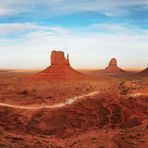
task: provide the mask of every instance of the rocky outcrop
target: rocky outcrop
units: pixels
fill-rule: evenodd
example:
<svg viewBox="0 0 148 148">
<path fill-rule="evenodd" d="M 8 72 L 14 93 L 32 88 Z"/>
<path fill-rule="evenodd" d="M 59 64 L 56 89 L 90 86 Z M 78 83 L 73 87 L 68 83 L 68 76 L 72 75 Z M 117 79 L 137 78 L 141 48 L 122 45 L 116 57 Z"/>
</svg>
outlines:
<svg viewBox="0 0 148 148">
<path fill-rule="evenodd" d="M 43 80 L 45 79 L 46 81 L 46 79 L 51 80 L 66 80 L 81 79 L 85 78 L 85 76 L 79 72 L 75 70 L 70 66 L 69 56 L 67 53 L 67 58 L 65 58 L 64 53 L 63 51 L 57 51 L 53 50 L 51 53 L 51 65 L 44 70 L 40 72 L 36 75 L 36 78 Z"/>
<path fill-rule="evenodd" d="M 62 107 L 52 108 L 30 109 L 25 109 L 17 108 L 13 107 L 1 106 L 0 111 L 0 126 L 7 130 L 12 131 L 18 131 L 30 133 L 34 135 L 38 134 L 58 137 L 61 138 L 65 138 L 76 135 L 81 133 L 85 133 L 87 131 L 106 128 L 107 129 L 127 129 L 141 125 L 142 121 L 147 120 L 147 114 L 148 114 L 147 110 L 148 105 L 146 102 L 148 96 L 140 96 L 136 97 L 126 96 L 120 96 L 116 94 L 108 93 L 103 93 L 97 94 L 93 96 L 85 96 L 81 98 L 75 102 Z"/>
<path fill-rule="evenodd" d="M 70 66 L 69 60 L 69 56 L 67 53 L 67 60 L 64 56 L 64 52 L 60 51 L 55 51 L 54 49 L 51 53 L 51 65 L 56 65 L 54 66 L 59 65 L 63 66 L 61 65 L 65 66 L 63 65 L 68 66 L 66 65 Z"/>
<path fill-rule="evenodd" d="M 114 58 L 112 58 L 109 63 L 109 65 L 105 68 L 105 72 L 112 73 L 117 73 L 124 72 L 124 70 L 122 70 L 122 69 L 118 67 L 117 62 L 118 61 Z"/>
<path fill-rule="evenodd" d="M 140 75 L 144 76 L 148 76 L 148 66 L 147 68 L 138 73 Z"/>
</svg>

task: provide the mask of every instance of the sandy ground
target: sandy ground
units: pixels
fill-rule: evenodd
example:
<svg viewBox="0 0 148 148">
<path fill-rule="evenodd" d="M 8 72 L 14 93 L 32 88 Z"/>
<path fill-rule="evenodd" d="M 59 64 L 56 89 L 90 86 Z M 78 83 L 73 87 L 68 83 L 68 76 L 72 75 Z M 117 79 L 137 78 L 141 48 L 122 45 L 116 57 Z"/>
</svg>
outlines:
<svg viewBox="0 0 148 148">
<path fill-rule="evenodd" d="M 77 100 L 81 100 L 86 98 L 84 97 L 94 97 L 92 96 L 96 95 L 100 93 L 98 91 L 92 92 L 88 94 L 75 97 L 67 99 L 66 102 L 54 104 L 55 105 L 39 105 L 33 106 L 35 105 L 29 106 L 16 105 L 4 103 L 0 103 L 0 106 L 10 107 L 11 108 L 22 109 L 31 110 L 46 109 L 51 108 L 49 109 L 55 108 L 66 107 L 64 106 L 69 105 L 76 102 Z"/>
<path fill-rule="evenodd" d="M 95 75 L 93 79 L 78 81 L 67 81 L 63 82 L 59 81 L 54 82 L 50 81 L 29 81 L 25 78 L 32 73 L 1 72 L 0 75 L 0 147 L 19 147 L 17 148 L 30 147 L 75 148 L 147 148 L 148 146 L 148 89 L 148 77 L 141 77 L 130 75 L 114 76 L 103 75 L 99 73 L 91 73 L 91 76 Z"/>
</svg>

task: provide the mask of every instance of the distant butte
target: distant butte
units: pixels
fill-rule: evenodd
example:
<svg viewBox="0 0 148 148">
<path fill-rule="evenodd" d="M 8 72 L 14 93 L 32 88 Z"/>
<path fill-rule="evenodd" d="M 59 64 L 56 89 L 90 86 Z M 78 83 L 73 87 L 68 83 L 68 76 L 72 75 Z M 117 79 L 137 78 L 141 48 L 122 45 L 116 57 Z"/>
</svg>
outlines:
<svg viewBox="0 0 148 148">
<path fill-rule="evenodd" d="M 69 55 L 70 54 L 67 54 L 67 58 L 65 58 L 64 53 L 63 51 L 57 51 L 53 50 L 51 53 L 51 65 L 44 70 L 40 72 L 35 76 L 39 78 L 42 80 L 42 79 L 57 80 L 66 80 L 81 79 L 85 78 L 85 76 L 79 72 L 75 70 L 70 66 Z"/>
<path fill-rule="evenodd" d="M 109 64 L 105 69 L 104 71 L 108 73 L 118 73 L 125 72 L 125 71 L 118 67 L 117 62 L 118 61 L 114 58 L 112 58 L 109 63 Z"/>
<path fill-rule="evenodd" d="M 148 66 L 147 68 L 138 73 L 140 75 L 144 76 L 148 76 Z"/>
</svg>

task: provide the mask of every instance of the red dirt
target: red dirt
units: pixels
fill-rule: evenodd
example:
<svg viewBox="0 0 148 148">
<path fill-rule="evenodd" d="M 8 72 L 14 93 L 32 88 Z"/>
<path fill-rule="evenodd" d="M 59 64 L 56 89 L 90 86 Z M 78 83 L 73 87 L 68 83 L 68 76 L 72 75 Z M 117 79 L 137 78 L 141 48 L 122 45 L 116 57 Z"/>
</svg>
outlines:
<svg viewBox="0 0 148 148">
<path fill-rule="evenodd" d="M 59 138 L 66 139 L 72 137 L 76 137 L 79 135 L 83 135 L 85 132 L 97 130 L 97 131 L 102 130 L 108 129 L 112 133 L 108 132 L 109 136 L 112 136 L 112 140 L 108 140 L 115 145 L 115 143 L 113 140 L 116 136 L 116 132 L 120 129 L 125 130 L 140 126 L 147 119 L 148 113 L 146 109 L 148 106 L 147 102 L 148 96 L 144 97 L 143 96 L 134 98 L 127 96 L 121 96 L 110 94 L 106 94 L 102 93 L 92 97 L 89 96 L 74 103 L 60 108 L 51 109 L 43 108 L 44 109 L 31 110 L 8 107 L 1 106 L 0 111 L 0 127 L 2 127 L 7 131 L 11 131 L 23 133 L 26 133 L 30 135 L 43 135 L 43 137 L 49 136 L 59 140 Z M 119 143 L 121 146 L 122 141 L 117 141 L 116 143 Z M 93 138 L 92 137 L 92 141 L 97 139 Z M 104 136 L 108 136 L 105 133 Z"/>
<path fill-rule="evenodd" d="M 21 78 L 25 75 L 12 73 L 1 75 L 0 87 L 0 147 L 41 147 L 64 148 L 68 147 L 73 148 L 104 148 L 113 148 L 117 147 L 122 148 L 147 148 L 148 146 L 148 94 L 147 96 L 148 80 L 146 77 L 129 78 L 123 77 L 110 77 L 105 80 L 73 81 L 71 82 L 67 81 L 63 82 L 45 81 L 26 81 Z M 67 104 L 59 107 L 49 107 L 61 103 L 65 103 L 66 100 L 74 98 L 75 101 L 69 100 Z M 142 93 L 142 95 L 133 95 L 136 93 Z M 96 91 L 100 92 L 92 94 L 89 92 L 93 92 Z M 83 96 L 84 97 L 79 97 L 76 100 L 76 96 Z M 30 109 L 32 107 L 35 109 Z"/>
</svg>

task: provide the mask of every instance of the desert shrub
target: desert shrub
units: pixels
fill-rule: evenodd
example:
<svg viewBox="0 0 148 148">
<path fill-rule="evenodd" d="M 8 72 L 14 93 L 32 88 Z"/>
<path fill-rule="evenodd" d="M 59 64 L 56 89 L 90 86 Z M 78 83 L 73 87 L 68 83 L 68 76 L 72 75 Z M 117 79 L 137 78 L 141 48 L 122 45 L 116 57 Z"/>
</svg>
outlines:
<svg viewBox="0 0 148 148">
<path fill-rule="evenodd" d="M 132 119 L 130 119 L 125 121 L 121 123 L 121 128 L 130 128 L 141 125 L 141 123 L 140 119 L 139 119 L 135 117 Z"/>
<path fill-rule="evenodd" d="M 24 90 L 18 93 L 21 95 L 28 95 L 28 91 L 26 90 Z"/>
<path fill-rule="evenodd" d="M 120 94 L 123 95 L 127 95 L 129 93 L 130 89 L 131 88 L 126 86 L 124 81 L 122 81 L 119 85 L 118 87 L 119 91 Z"/>
<path fill-rule="evenodd" d="M 120 89 L 120 94 L 124 95 L 128 94 L 128 93 L 130 90 L 130 88 L 125 86 L 122 86 Z"/>
<path fill-rule="evenodd" d="M 122 121 L 122 117 L 121 110 L 119 106 L 115 104 L 113 104 L 112 113 L 112 115 L 110 119 L 111 119 L 111 122 L 113 125 L 118 123 Z"/>
</svg>

